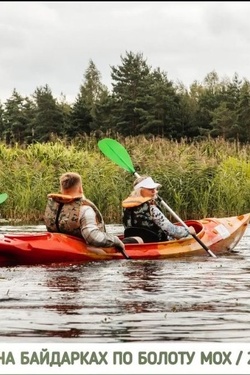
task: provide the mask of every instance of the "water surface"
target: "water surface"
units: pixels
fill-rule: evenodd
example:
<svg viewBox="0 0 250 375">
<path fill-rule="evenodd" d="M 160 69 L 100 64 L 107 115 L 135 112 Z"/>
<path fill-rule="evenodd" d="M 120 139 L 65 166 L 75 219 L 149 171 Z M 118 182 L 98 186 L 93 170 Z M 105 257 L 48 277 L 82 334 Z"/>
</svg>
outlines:
<svg viewBox="0 0 250 375">
<path fill-rule="evenodd" d="M 249 317 L 250 305 L 249 293 L 250 287 L 250 229 L 249 227 L 233 253 L 215 258 L 207 256 L 184 259 L 162 260 L 127 260 L 92 262 L 80 265 L 21 266 L 0 268 L 0 342 L 78 342 L 105 343 L 145 341 L 191 341 L 248 342 L 250 337 L 250 321 Z M 38 232 L 46 230 L 43 226 L 15 227 L 0 226 L 0 233 L 18 231 Z M 117 233 L 122 229 L 118 226 L 107 226 L 108 231 Z"/>
</svg>

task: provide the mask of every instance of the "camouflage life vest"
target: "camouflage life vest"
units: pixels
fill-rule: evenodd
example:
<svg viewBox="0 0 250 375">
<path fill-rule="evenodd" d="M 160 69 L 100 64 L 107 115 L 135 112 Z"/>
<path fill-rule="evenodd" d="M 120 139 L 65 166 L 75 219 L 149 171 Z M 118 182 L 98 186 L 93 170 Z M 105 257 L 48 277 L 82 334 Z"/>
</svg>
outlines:
<svg viewBox="0 0 250 375">
<path fill-rule="evenodd" d="M 98 226 L 100 230 L 105 231 L 104 222 L 101 214 L 97 207 L 94 204 L 94 203 L 85 198 L 81 196 L 77 197 L 73 197 L 69 195 L 57 194 L 49 194 L 47 203 L 45 211 L 44 220 L 46 227 L 49 232 L 58 232 L 68 234 L 82 238 L 80 226 L 80 209 L 82 205 L 87 205 L 93 208 L 96 214 L 96 221 Z"/>
<path fill-rule="evenodd" d="M 150 211 L 151 198 L 137 197 L 130 196 L 122 202 L 123 212 L 123 224 L 125 228 L 132 227 L 136 227 L 145 228 L 150 230 L 154 232 L 158 237 L 160 241 L 164 241 L 168 240 L 167 234 L 159 227 L 155 224 L 152 218 Z"/>
</svg>

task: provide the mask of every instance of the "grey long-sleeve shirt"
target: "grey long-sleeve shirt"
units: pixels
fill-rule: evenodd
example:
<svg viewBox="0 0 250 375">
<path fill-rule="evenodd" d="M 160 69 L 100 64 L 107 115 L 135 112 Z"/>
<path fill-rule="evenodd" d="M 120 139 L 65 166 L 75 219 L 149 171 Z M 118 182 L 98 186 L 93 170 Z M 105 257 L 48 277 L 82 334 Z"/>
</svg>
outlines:
<svg viewBox="0 0 250 375">
<path fill-rule="evenodd" d="M 98 247 L 110 247 L 114 246 L 119 247 L 124 249 L 124 245 L 122 241 L 116 236 L 112 234 L 108 233 L 104 231 L 97 225 L 96 220 L 96 214 L 92 207 L 85 205 L 80 208 L 80 217 L 81 233 L 87 244 Z"/>
<path fill-rule="evenodd" d="M 151 205 L 150 207 L 150 211 L 152 218 L 156 225 L 157 225 L 165 232 L 172 237 L 178 239 L 183 237 L 187 237 L 189 234 L 188 230 L 182 226 L 176 225 L 170 222 L 160 210 L 155 205 Z"/>
</svg>

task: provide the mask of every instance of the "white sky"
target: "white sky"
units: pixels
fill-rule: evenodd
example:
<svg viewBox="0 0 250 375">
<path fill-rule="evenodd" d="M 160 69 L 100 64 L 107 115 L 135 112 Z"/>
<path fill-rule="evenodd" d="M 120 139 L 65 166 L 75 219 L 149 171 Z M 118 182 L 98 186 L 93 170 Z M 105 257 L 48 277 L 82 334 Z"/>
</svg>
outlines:
<svg viewBox="0 0 250 375">
<path fill-rule="evenodd" d="M 167 73 L 168 79 L 175 82 L 180 81 L 187 87 L 196 80 L 202 82 L 207 74 L 215 70 L 221 79 L 226 76 L 230 78 L 236 73 L 242 78 L 250 79 L 250 2 L 221 2 L 213 1 L 209 2 L 155 1 L 109 1 L 55 2 L 51 1 L 9 2 L 0 1 L 0 100 L 3 104 L 12 94 L 14 87 L 21 96 L 31 96 L 37 87 L 49 85 L 54 96 L 58 98 L 62 92 L 70 104 L 75 100 L 91 58 L 100 72 L 102 83 L 111 88 L 111 66 L 121 65 L 121 56 L 125 56 L 126 52 L 142 53 L 148 64 L 154 69 L 158 67 Z"/>
</svg>

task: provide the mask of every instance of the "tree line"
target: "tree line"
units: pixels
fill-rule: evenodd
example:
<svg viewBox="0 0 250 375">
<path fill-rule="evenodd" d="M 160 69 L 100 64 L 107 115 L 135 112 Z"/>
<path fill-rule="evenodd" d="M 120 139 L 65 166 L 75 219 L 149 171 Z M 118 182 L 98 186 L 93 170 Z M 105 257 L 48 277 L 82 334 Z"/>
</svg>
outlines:
<svg viewBox="0 0 250 375">
<path fill-rule="evenodd" d="M 250 82 L 245 78 L 241 80 L 236 72 L 231 80 L 227 77 L 220 79 L 215 71 L 208 73 L 201 84 L 195 80 L 188 89 L 181 83 L 175 83 L 168 79 L 167 73 L 158 68 L 154 69 L 147 62 L 142 53 L 134 53 L 130 51 L 121 56 L 121 63 L 117 66 L 111 66 L 111 83 L 113 89 L 109 90 L 101 81 L 101 74 L 91 59 L 83 77 L 83 81 L 73 104 L 69 104 L 63 95 L 60 99 L 55 98 L 48 84 L 36 88 L 35 92 L 29 97 L 24 97 L 14 89 L 10 98 L 4 103 L 0 102 L 0 139 L 8 145 L 17 143 L 22 144 L 41 143 L 51 141 L 60 138 L 70 139 L 93 134 L 99 137 L 107 133 L 111 136 L 118 133 L 125 137 L 142 135 L 157 136 L 178 141 L 184 138 L 188 140 L 198 140 L 210 137 L 215 138 L 220 137 L 226 140 L 236 139 L 240 142 L 245 143 L 250 141 Z"/>
</svg>

